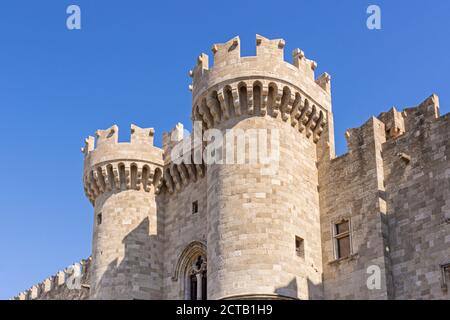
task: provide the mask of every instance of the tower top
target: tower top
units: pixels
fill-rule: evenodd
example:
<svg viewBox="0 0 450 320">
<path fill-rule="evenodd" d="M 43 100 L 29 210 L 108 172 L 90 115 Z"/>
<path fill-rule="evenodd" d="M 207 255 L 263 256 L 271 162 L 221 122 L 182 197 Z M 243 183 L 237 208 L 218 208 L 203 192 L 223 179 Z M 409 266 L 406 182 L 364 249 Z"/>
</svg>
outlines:
<svg viewBox="0 0 450 320">
<path fill-rule="evenodd" d="M 292 55 L 292 63 L 284 61 L 284 53 L 285 41 L 282 39 L 268 39 L 260 35 L 256 35 L 256 56 L 252 56 L 242 57 L 240 53 L 240 39 L 238 36 L 224 43 L 220 43 L 212 45 L 213 59 L 213 66 L 209 69 L 209 56 L 203 53 L 198 57 L 196 66 L 190 71 L 190 75 L 193 79 L 191 87 L 194 101 L 207 90 L 207 89 L 231 79 L 240 79 L 245 80 L 253 77 L 278 80 L 292 84 L 305 93 L 313 95 L 316 103 L 326 108 L 331 105 L 330 100 L 331 87 L 330 84 L 331 78 L 326 72 L 316 79 L 315 76 L 316 62 L 307 58 L 302 50 L 298 49 L 293 50 Z"/>
<path fill-rule="evenodd" d="M 109 191 L 134 189 L 139 191 L 141 187 L 148 192 L 153 184 L 156 192 L 158 192 L 161 185 L 161 179 L 163 162 L 162 149 L 153 146 L 154 134 L 154 128 L 141 128 L 135 125 L 131 125 L 131 137 L 130 142 L 118 142 L 118 133 L 119 129 L 117 125 L 114 125 L 109 128 L 104 130 L 97 130 L 96 135 L 97 141 L 94 137 L 90 136 L 85 140 L 85 147 L 81 149 L 85 156 L 84 165 L 84 173 L 83 177 L 85 193 L 93 204 L 97 196 Z"/>
</svg>

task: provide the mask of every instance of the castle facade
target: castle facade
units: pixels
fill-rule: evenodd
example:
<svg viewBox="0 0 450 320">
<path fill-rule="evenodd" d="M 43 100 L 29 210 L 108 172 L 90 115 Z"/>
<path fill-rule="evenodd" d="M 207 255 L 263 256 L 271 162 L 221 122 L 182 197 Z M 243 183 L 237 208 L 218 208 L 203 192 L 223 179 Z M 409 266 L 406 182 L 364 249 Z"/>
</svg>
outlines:
<svg viewBox="0 0 450 320">
<path fill-rule="evenodd" d="M 337 158 L 335 154 L 330 75 L 315 76 L 316 63 L 306 58 L 300 49 L 293 50 L 292 64 L 284 61 L 284 39 L 271 40 L 256 35 L 256 56 L 241 57 L 239 37 L 212 47 L 214 63 L 211 68 L 206 54 L 200 55 L 192 72 L 192 122 L 206 132 L 200 140 L 184 133 L 181 123 L 164 136 L 162 149 L 153 145 L 154 130 L 131 126 L 131 141 L 118 143 L 118 126 L 96 131 L 96 136 L 85 139 L 83 181 L 85 193 L 94 208 L 91 218 L 94 222 L 92 257 L 81 263 L 81 284 L 73 290 L 64 285 L 72 273 L 64 271 L 19 295 L 18 299 L 383 299 L 449 299 L 450 273 L 450 114 L 440 116 L 438 96 L 432 95 L 417 106 L 399 111 L 394 108 L 370 119 L 360 127 L 346 131 L 348 152 Z M 266 162 L 252 156 L 255 145 L 276 156 Z M 264 132 L 270 144 L 251 138 L 251 132 Z M 217 144 L 217 137 L 223 135 L 225 143 Z M 243 149 L 235 148 L 239 140 Z"/>
</svg>

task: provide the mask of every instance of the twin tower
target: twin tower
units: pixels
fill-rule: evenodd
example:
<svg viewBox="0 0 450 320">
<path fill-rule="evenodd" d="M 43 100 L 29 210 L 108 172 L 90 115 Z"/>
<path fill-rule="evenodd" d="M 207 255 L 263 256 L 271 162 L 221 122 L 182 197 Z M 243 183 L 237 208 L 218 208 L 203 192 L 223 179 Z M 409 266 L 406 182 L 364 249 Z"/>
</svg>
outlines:
<svg viewBox="0 0 450 320">
<path fill-rule="evenodd" d="M 171 151 L 178 140 L 187 139 L 180 124 L 164 137 L 163 150 L 153 145 L 154 131 L 132 125 L 130 143 L 118 143 L 118 126 L 96 132 L 96 138 L 89 137 L 83 150 L 85 157 L 83 181 L 86 195 L 94 206 L 94 223 L 90 297 L 94 299 L 165 299 L 290 298 L 297 299 L 320 298 L 322 290 L 322 255 L 318 171 L 320 161 L 334 157 L 333 120 L 331 108 L 330 77 L 327 73 L 315 79 L 316 62 L 306 58 L 300 49 L 293 50 L 292 64 L 284 61 L 284 39 L 271 40 L 256 35 L 256 56 L 241 57 L 239 37 L 212 47 L 214 62 L 211 68 L 206 54 L 199 55 L 195 68 L 189 73 L 192 78 L 192 120 L 202 125 L 203 132 L 226 133 L 231 130 L 244 134 L 243 156 L 237 148 L 230 149 L 230 140 L 214 151 L 220 160 L 228 151 L 244 158 L 241 162 L 221 162 L 193 161 L 195 151 L 203 155 L 209 144 L 218 142 L 210 139 L 192 147 L 191 154 L 175 160 Z M 261 146 L 264 142 L 252 140 L 248 133 L 266 131 L 275 141 L 276 155 L 270 162 L 250 161 L 255 145 Z"/>
</svg>

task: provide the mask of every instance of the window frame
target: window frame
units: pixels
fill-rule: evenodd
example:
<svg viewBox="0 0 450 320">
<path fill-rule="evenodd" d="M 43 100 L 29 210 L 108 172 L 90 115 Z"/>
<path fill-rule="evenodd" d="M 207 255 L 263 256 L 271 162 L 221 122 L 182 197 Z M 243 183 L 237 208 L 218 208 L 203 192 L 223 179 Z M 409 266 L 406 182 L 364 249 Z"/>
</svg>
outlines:
<svg viewBox="0 0 450 320">
<path fill-rule="evenodd" d="M 332 230 L 333 250 L 334 256 L 334 260 L 339 260 L 348 258 L 352 256 L 353 255 L 352 226 L 351 220 L 350 217 L 342 217 L 332 222 L 331 228 Z M 339 254 L 339 246 L 338 244 L 340 239 L 346 238 L 347 236 L 349 240 L 349 252 L 348 256 L 344 256 L 340 257 Z M 348 224 L 348 231 L 337 234 L 338 229 L 338 225 L 344 223 L 347 222 Z"/>
<path fill-rule="evenodd" d="M 185 300 L 193 301 L 198 300 L 197 292 L 199 284 L 201 285 L 202 297 L 200 301 L 207 300 L 207 260 L 205 254 L 201 253 L 201 254 L 197 255 L 196 254 L 197 258 L 191 259 L 191 262 L 186 271 L 184 278 L 185 285 L 184 292 Z M 194 265 L 201 259 L 202 263 L 201 266 L 197 266 L 199 270 L 195 270 Z M 201 275 L 201 284 L 198 283 L 197 278 L 198 273 Z M 195 288 L 193 287 L 193 283 L 195 283 Z"/>
</svg>

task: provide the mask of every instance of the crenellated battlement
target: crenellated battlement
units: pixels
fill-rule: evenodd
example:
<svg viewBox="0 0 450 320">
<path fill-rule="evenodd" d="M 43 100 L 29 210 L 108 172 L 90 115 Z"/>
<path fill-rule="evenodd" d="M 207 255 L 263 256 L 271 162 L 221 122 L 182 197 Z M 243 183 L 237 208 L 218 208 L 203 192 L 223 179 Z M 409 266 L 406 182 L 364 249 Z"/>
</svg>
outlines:
<svg viewBox="0 0 450 320">
<path fill-rule="evenodd" d="M 213 56 L 213 66 L 209 70 L 209 58 L 207 54 L 203 53 L 198 57 L 196 67 L 189 73 L 193 80 L 194 87 L 202 78 L 206 73 L 211 72 L 215 69 L 224 68 L 224 67 L 239 64 L 251 64 L 252 61 L 258 60 L 258 63 L 265 62 L 269 64 L 258 70 L 251 71 L 273 71 L 274 63 L 284 62 L 288 65 L 296 67 L 305 76 L 314 80 L 314 72 L 318 64 L 314 61 L 306 58 L 304 52 L 300 49 L 295 49 L 292 53 L 292 64 L 284 60 L 284 55 L 285 39 L 268 39 L 260 35 L 256 35 L 256 56 L 242 57 L 240 53 L 240 39 L 238 36 L 224 43 L 214 44 L 211 49 Z"/>
<path fill-rule="evenodd" d="M 171 194 L 176 191 L 180 190 L 191 182 L 195 182 L 200 178 L 204 177 L 206 168 L 202 159 L 203 148 L 204 146 L 201 136 L 197 142 L 192 133 L 189 135 L 185 135 L 184 126 L 179 122 L 170 132 L 164 133 L 163 137 L 164 163 L 164 171 L 163 180 L 168 192 Z"/>
<path fill-rule="evenodd" d="M 385 133 L 385 140 L 388 141 L 397 139 L 407 133 L 410 133 L 418 129 L 423 125 L 430 122 L 435 121 L 440 117 L 439 106 L 439 97 L 435 94 L 433 94 L 415 107 L 406 108 L 402 111 L 398 111 L 396 107 L 392 107 L 389 111 L 380 113 L 377 118 L 384 125 Z M 347 143 L 349 151 L 356 149 L 361 145 L 363 138 L 361 133 L 363 127 L 348 129 L 346 132 Z"/>
<path fill-rule="evenodd" d="M 173 148 L 181 142 L 185 138 L 184 125 L 181 123 L 177 123 L 175 127 L 169 132 L 164 132 L 163 135 L 163 155 L 164 163 L 166 164 L 170 162 L 171 160 L 171 155 Z"/>
<path fill-rule="evenodd" d="M 124 146 L 136 148 L 141 148 L 153 147 L 154 139 L 154 128 L 141 128 L 131 123 L 131 135 L 130 142 L 126 142 L 118 143 L 119 129 L 117 125 L 114 125 L 107 129 L 103 130 L 96 130 L 96 138 L 90 136 L 85 139 L 85 146 L 81 150 L 84 155 L 87 156 L 93 151 L 98 149 L 123 147 Z"/>
<path fill-rule="evenodd" d="M 292 63 L 288 62 L 284 60 L 284 53 L 285 41 L 282 39 L 268 39 L 260 35 L 256 35 L 256 56 L 242 57 L 240 53 L 240 38 L 236 37 L 224 43 L 214 44 L 212 47 L 214 61 L 213 66 L 209 69 L 209 59 L 208 55 L 203 53 L 198 57 L 196 65 L 189 75 L 194 79 L 191 88 L 193 92 L 193 101 L 206 90 L 215 85 L 233 78 L 264 78 L 276 80 L 280 80 L 298 87 L 297 89 L 305 93 L 309 93 L 314 92 L 317 88 L 321 88 L 323 92 L 316 97 L 318 104 L 326 108 L 329 104 L 329 98 L 331 89 L 330 84 L 331 78 L 326 74 L 321 75 L 316 80 L 314 71 L 317 67 L 317 63 L 313 60 L 307 59 L 303 51 L 299 49 L 295 49 L 292 54 Z"/>
<path fill-rule="evenodd" d="M 37 300 L 54 299 L 52 293 L 58 296 L 61 296 L 61 291 L 65 291 L 70 292 L 82 299 L 87 299 L 90 285 L 89 284 L 89 273 L 91 261 L 91 257 L 89 257 L 71 265 L 63 270 L 60 271 L 54 275 L 49 277 L 43 281 L 33 286 L 29 289 L 20 293 L 12 299 L 15 300 Z"/>
<path fill-rule="evenodd" d="M 93 204 L 97 196 L 106 192 L 121 190 L 132 189 L 138 190 L 142 189 L 148 193 L 153 187 L 158 192 L 161 185 L 162 167 L 163 163 L 162 150 L 153 146 L 154 136 L 154 128 L 141 128 L 135 125 L 131 125 L 131 137 L 130 142 L 118 142 L 118 126 L 114 125 L 106 130 L 97 130 L 96 135 L 97 140 L 91 136 L 85 140 L 85 147 L 81 149 L 85 156 L 85 163 L 83 180 L 84 182 L 85 193 Z"/>
<path fill-rule="evenodd" d="M 199 56 L 196 67 L 190 73 L 193 78 L 193 98 L 192 117 L 193 121 L 202 121 L 204 128 L 211 128 L 220 123 L 235 117 L 246 116 L 270 116 L 289 123 L 316 143 L 324 130 L 331 112 L 331 76 L 325 73 L 316 79 L 314 72 L 317 67 L 317 63 L 306 58 L 304 52 L 299 49 L 295 49 L 292 55 L 292 63 L 286 62 L 284 58 L 285 41 L 281 39 L 270 40 L 257 34 L 256 39 L 256 56 L 248 57 L 242 57 L 240 53 L 240 40 L 238 36 L 225 43 L 213 45 L 214 63 L 211 70 L 208 65 L 208 57 L 205 53 Z"/>
</svg>

